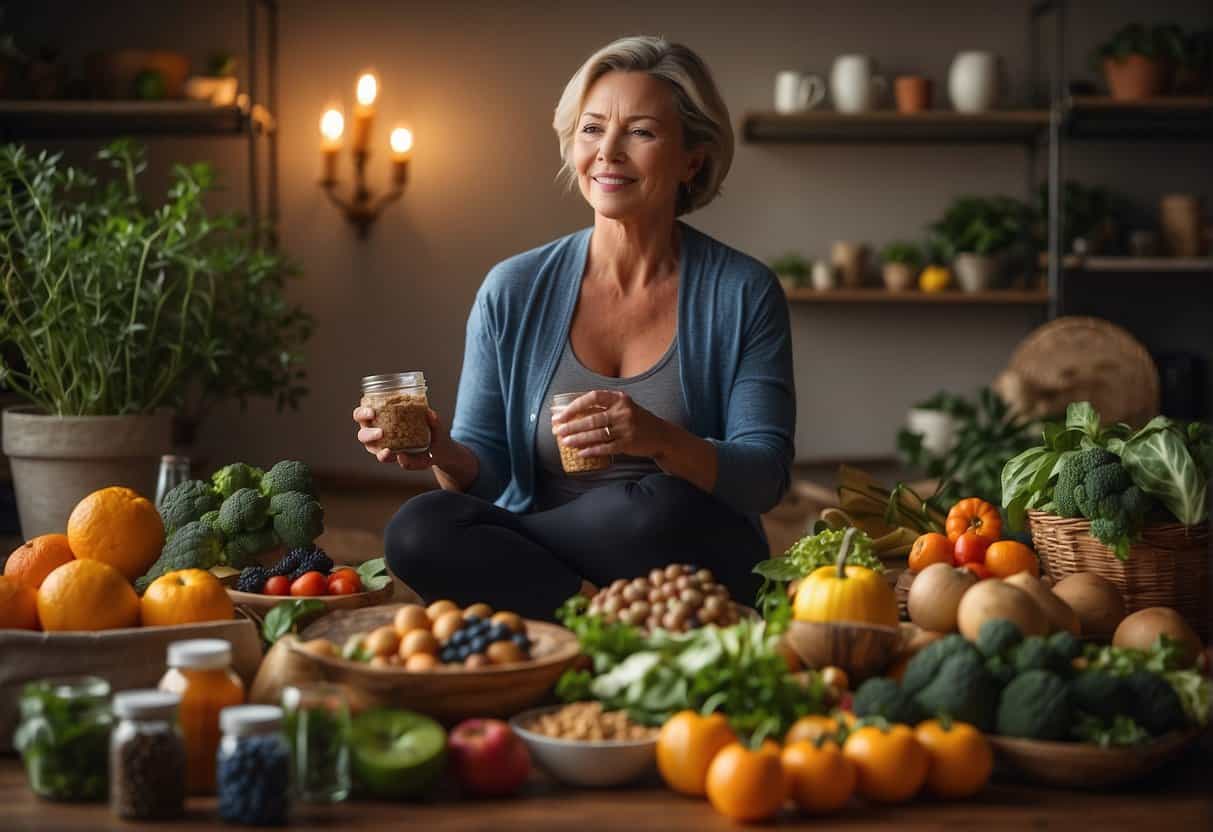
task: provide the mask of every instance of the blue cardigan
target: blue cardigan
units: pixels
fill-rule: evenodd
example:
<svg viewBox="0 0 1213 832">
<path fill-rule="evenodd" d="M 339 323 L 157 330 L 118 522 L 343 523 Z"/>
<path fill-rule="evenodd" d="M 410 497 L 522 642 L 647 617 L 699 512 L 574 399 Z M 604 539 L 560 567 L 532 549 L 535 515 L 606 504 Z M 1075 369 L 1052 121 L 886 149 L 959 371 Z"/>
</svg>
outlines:
<svg viewBox="0 0 1213 832">
<path fill-rule="evenodd" d="M 758 515 L 774 507 L 788 488 L 794 451 L 795 397 L 787 299 L 772 272 L 760 262 L 680 222 L 681 270 L 678 298 L 678 345 L 684 398 L 693 433 L 712 442 L 718 450 L 718 476 L 713 495 L 750 519 L 762 534 Z M 567 339 L 588 255 L 591 227 L 505 260 L 492 268 L 477 294 L 467 324 L 465 354 L 450 435 L 473 450 L 479 459 L 479 473 L 468 492 L 516 512 L 528 511 L 534 496 L 538 418 L 560 355 Z"/>
</svg>

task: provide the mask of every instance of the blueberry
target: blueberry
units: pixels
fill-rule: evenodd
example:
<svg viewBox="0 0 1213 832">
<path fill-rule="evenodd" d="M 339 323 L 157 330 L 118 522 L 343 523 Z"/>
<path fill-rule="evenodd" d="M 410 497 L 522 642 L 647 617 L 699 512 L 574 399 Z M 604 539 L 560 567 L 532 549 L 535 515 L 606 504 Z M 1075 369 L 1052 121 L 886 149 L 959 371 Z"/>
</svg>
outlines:
<svg viewBox="0 0 1213 832">
<path fill-rule="evenodd" d="M 459 629 L 454 632 L 449 639 L 448 643 L 455 646 L 459 646 L 467 641 L 469 637 L 469 633 L 467 629 Z"/>
<path fill-rule="evenodd" d="M 482 622 L 483 619 L 474 615 L 467 616 L 463 619 L 465 626 L 473 626 Z"/>
<path fill-rule="evenodd" d="M 488 645 L 488 641 L 482 636 L 476 636 L 470 643 L 470 653 L 484 653 Z"/>
<path fill-rule="evenodd" d="M 512 636 L 512 632 L 509 627 L 501 623 L 497 623 L 492 626 L 489 632 L 489 636 L 492 641 L 500 641 L 509 640 Z"/>
<path fill-rule="evenodd" d="M 530 639 L 523 633 L 513 634 L 511 639 L 521 650 L 526 651 L 530 649 Z"/>
<path fill-rule="evenodd" d="M 439 658 L 442 663 L 450 663 L 456 660 L 458 652 L 458 646 L 456 645 L 444 647 L 439 654 Z"/>
<path fill-rule="evenodd" d="M 464 644 L 455 649 L 455 659 L 460 662 L 464 661 L 470 655 L 475 652 L 470 645 Z"/>
</svg>

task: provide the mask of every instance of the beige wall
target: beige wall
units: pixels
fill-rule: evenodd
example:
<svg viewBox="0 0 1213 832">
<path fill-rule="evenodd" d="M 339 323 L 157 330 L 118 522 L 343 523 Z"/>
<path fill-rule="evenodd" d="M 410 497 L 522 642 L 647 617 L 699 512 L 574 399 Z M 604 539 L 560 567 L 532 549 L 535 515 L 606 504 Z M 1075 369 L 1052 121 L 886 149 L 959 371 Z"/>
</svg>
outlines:
<svg viewBox="0 0 1213 832">
<path fill-rule="evenodd" d="M 773 73 L 787 67 L 826 73 L 834 54 L 867 51 L 890 73 L 921 71 L 935 78 L 939 95 L 950 57 L 959 49 L 990 48 L 1004 55 L 1012 100 L 1021 103 L 1026 71 L 1026 2 L 778 2 L 416 3 L 284 0 L 280 29 L 282 244 L 307 272 L 294 293 L 322 322 L 309 351 L 312 394 L 301 413 L 277 415 L 268 407 L 219 412 L 206 426 L 202 444 L 215 457 L 264 462 L 289 455 L 308 459 L 316 468 L 368 475 L 390 474 L 357 449 L 349 416 L 362 374 L 422 367 L 430 379 L 433 405 L 449 417 L 458 378 L 467 308 L 487 269 L 504 257 L 589 224 L 592 216 L 578 196 L 561 193 L 553 180 L 559 162 L 549 117 L 565 80 L 591 50 L 624 33 L 658 33 L 688 43 L 709 61 L 737 124 L 747 110 L 769 108 Z M 781 146 L 739 144 L 724 198 L 689 218 L 695 226 L 764 260 L 790 249 L 821 257 L 835 238 L 861 239 L 878 246 L 893 238 L 914 237 L 956 194 L 1024 192 L 1024 153 L 1016 147 Z M 798 306 L 792 309 L 799 397 L 798 458 L 888 455 L 906 407 L 940 388 L 969 392 L 994 376 L 1020 338 L 1041 320 L 1041 310 L 952 307 Z M 316 186 L 320 166 L 316 122 L 326 99 L 343 95 L 349 108 L 355 74 L 367 64 L 377 69 L 382 85 L 377 145 L 385 150 L 389 125 L 409 121 L 418 140 L 408 190 L 374 227 L 370 241 L 359 242 Z M 1074 154 L 1074 173 L 1087 181 L 1104 181 L 1151 204 L 1163 188 L 1212 189 L 1206 146 L 1171 149 L 1164 156 L 1136 146 L 1089 147 Z M 154 40 L 204 53 L 208 40 L 241 48 L 240 5 L 229 2 L 219 21 L 179 29 L 139 4 L 117 3 L 65 31 L 54 11 L 27 10 L 29 25 L 58 33 L 61 42 L 86 42 L 99 29 L 116 45 Z M 1133 17 L 1139 3 L 1077 3 L 1071 45 L 1075 72 L 1082 72 L 1093 41 Z M 239 176 L 239 147 L 180 141 L 157 145 L 155 159 L 214 158 Z M 1211 25 L 1208 2 L 1152 3 L 1161 19 Z M 372 183 L 386 183 L 386 153 L 371 161 Z M 121 9 L 145 9 L 124 19 Z"/>
</svg>

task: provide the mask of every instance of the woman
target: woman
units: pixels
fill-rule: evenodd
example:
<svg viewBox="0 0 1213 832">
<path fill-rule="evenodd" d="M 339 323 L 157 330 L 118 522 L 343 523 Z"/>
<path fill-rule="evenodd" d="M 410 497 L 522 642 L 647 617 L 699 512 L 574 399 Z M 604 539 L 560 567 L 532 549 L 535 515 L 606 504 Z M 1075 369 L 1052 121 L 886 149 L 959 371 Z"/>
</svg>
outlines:
<svg viewBox="0 0 1213 832">
<path fill-rule="evenodd" d="M 751 567 L 768 552 L 758 515 L 776 505 L 788 486 L 796 414 L 787 302 L 770 270 L 675 219 L 712 201 L 732 161 L 733 143 L 728 112 L 702 60 L 688 48 L 656 38 L 634 37 L 613 42 L 591 57 L 568 82 L 554 115 L 565 171 L 594 211 L 594 226 L 507 260 L 492 268 L 471 309 L 455 415 L 449 433 L 433 411 L 429 454 L 397 455 L 373 448 L 381 435 L 368 408 L 354 410 L 358 439 L 379 459 L 412 470 L 431 468 L 441 489 L 413 497 L 395 514 L 384 535 L 390 569 L 429 601 L 449 597 L 461 604 L 477 601 L 545 619 L 569 596 L 673 562 L 709 567 L 737 600 L 751 604 L 758 584 Z M 557 441 L 583 458 L 613 457 L 610 468 L 573 477 L 563 473 Z M 553 394 L 588 390 L 553 419 L 549 405 Z"/>
</svg>

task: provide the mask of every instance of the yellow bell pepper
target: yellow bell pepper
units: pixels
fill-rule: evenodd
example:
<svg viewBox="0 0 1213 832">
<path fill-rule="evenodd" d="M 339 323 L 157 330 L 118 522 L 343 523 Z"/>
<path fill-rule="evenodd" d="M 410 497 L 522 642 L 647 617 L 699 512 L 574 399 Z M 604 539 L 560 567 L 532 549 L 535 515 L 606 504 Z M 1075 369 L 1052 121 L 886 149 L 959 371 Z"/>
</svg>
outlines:
<svg viewBox="0 0 1213 832">
<path fill-rule="evenodd" d="M 898 627 L 898 606 L 893 590 L 881 574 L 869 568 L 846 563 L 851 541 L 858 529 L 851 527 L 844 535 L 836 565 L 817 568 L 802 581 L 797 591 L 793 606 L 793 615 L 796 620 L 815 622 L 846 622 Z"/>
<path fill-rule="evenodd" d="M 943 291 L 948 287 L 951 281 L 951 273 L 947 267 L 936 265 L 926 266 L 919 277 L 919 287 L 922 291 L 930 293 Z"/>
</svg>

